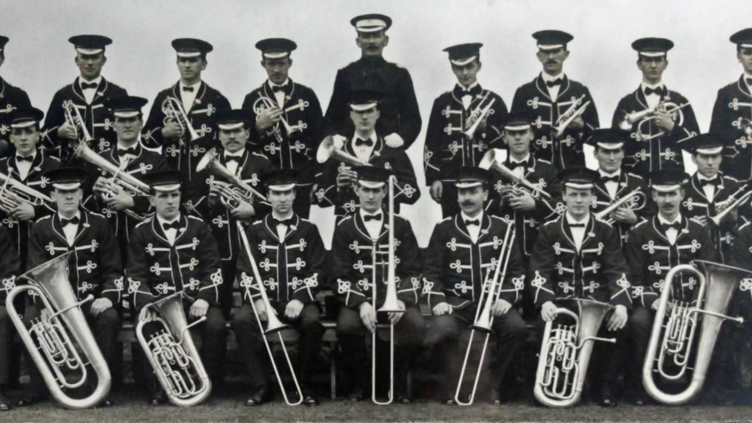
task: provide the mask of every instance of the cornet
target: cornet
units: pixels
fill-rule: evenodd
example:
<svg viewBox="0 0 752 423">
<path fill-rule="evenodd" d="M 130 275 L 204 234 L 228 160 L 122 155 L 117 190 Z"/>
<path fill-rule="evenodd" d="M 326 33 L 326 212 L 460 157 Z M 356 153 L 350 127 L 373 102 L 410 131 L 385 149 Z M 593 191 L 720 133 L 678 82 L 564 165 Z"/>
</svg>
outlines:
<svg viewBox="0 0 752 423">
<path fill-rule="evenodd" d="M 208 168 L 215 174 L 232 182 L 230 183 L 215 180 L 211 180 L 209 184 L 211 188 L 217 190 L 220 194 L 220 198 L 224 206 L 230 209 L 235 209 L 243 202 L 252 203 L 254 196 L 265 202 L 269 200 L 263 195 L 230 171 L 217 160 L 218 154 L 215 148 L 211 148 L 202 158 L 197 165 L 196 171 L 201 172 Z"/>
<path fill-rule="evenodd" d="M 52 199 L 48 196 L 29 187 L 19 182 L 4 174 L 0 173 L 0 181 L 2 184 L 2 188 L 0 188 L 0 209 L 7 214 L 20 205 L 24 203 L 34 206 L 39 206 L 45 203 L 52 203 Z"/>
<path fill-rule="evenodd" d="M 664 133 L 662 130 L 655 134 L 650 134 L 650 132 L 644 130 L 643 125 L 656 118 L 655 113 L 660 110 L 670 114 L 674 120 L 677 120 L 680 126 L 683 122 L 683 113 L 681 109 L 691 104 L 689 103 L 678 105 L 675 103 L 664 100 L 655 106 L 644 110 L 631 113 L 624 113 L 624 116 L 618 124 L 619 128 L 625 131 L 631 131 L 634 123 L 638 122 L 637 131 L 641 139 L 648 140 L 662 136 Z"/>
<path fill-rule="evenodd" d="M 289 139 L 290 135 L 293 131 L 292 127 L 288 123 L 286 119 L 282 116 L 280 116 L 280 121 L 285 131 L 285 136 Z M 272 100 L 267 97 L 262 95 L 260 98 L 267 110 L 272 109 L 276 107 Z M 279 129 L 279 125 L 275 125 L 272 129 L 271 132 L 275 137 L 277 141 L 281 143 L 284 139 Z M 286 111 L 282 110 L 283 114 Z"/>
<path fill-rule="evenodd" d="M 86 124 L 75 104 L 72 101 L 64 102 L 64 112 L 66 121 L 74 130 L 76 134 L 76 138 L 88 143 L 94 141 L 94 139 L 90 134 L 86 127 Z"/>
<path fill-rule="evenodd" d="M 332 136 L 327 136 L 321 143 L 317 150 L 316 158 L 318 163 L 322 164 L 327 162 L 331 158 L 337 159 L 347 164 L 355 166 L 371 166 L 369 163 L 365 163 L 356 157 L 339 148 L 334 145 L 334 140 Z"/>
<path fill-rule="evenodd" d="M 576 107 L 582 102 L 586 95 L 584 93 L 580 98 L 573 102 L 571 106 L 557 119 L 557 123 L 554 129 L 555 135 L 557 138 L 562 136 L 563 133 L 572 122 L 583 114 L 591 102 L 591 101 L 585 102 L 580 108 Z"/>
<path fill-rule="evenodd" d="M 496 153 L 495 149 L 490 149 L 484 156 L 478 166 L 480 168 L 487 170 L 494 170 L 502 174 L 506 178 L 519 185 L 526 187 L 534 194 L 539 193 L 547 198 L 551 198 L 551 195 L 534 184 L 519 176 L 510 169 L 496 160 Z"/>
<path fill-rule="evenodd" d="M 752 196 L 752 191 L 749 191 L 743 195 L 715 216 L 710 218 L 710 219 L 716 226 L 720 226 L 721 222 L 725 217 L 727 215 L 736 209 L 740 206 L 749 201 Z"/>
<path fill-rule="evenodd" d="M 494 98 L 489 102 L 481 109 L 481 105 L 485 102 L 488 97 L 489 93 L 486 93 L 469 117 L 466 125 L 466 129 L 463 133 L 467 138 L 472 139 L 477 129 L 480 124 L 486 117 L 491 112 L 491 108 L 495 102 L 496 99 Z"/>
<path fill-rule="evenodd" d="M 639 187 L 621 198 L 600 212 L 594 214 L 594 217 L 598 220 L 602 220 L 606 218 L 615 210 L 619 208 L 623 205 L 625 205 L 633 211 L 637 211 L 643 209 L 647 201 L 646 196 Z"/>
<path fill-rule="evenodd" d="M 166 125 L 168 122 L 174 120 L 179 125 L 183 132 L 188 134 L 190 141 L 195 141 L 200 138 L 200 137 L 193 127 L 192 124 L 183 108 L 181 101 L 173 97 L 167 96 L 161 105 L 162 111 L 165 116 L 163 123 Z"/>
</svg>

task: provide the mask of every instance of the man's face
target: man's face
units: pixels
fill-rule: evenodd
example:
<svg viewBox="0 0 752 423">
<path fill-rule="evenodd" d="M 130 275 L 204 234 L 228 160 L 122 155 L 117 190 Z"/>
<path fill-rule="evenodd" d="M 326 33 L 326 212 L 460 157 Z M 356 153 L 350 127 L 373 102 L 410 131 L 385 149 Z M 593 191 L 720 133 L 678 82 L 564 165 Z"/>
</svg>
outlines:
<svg viewBox="0 0 752 423">
<path fill-rule="evenodd" d="M 737 54 L 737 58 L 739 62 L 743 65 L 744 71 L 749 74 L 752 74 L 752 48 L 740 48 Z"/>
<path fill-rule="evenodd" d="M 182 80 L 191 81 L 200 80 L 202 71 L 206 69 L 207 64 L 206 60 L 199 56 L 195 57 L 178 57 L 177 62 L 178 67 Z"/>
<path fill-rule="evenodd" d="M 63 190 L 55 188 L 51 193 L 52 200 L 56 203 L 58 211 L 65 215 L 72 215 L 78 209 L 84 192 L 79 188 L 70 190 Z"/>
<path fill-rule="evenodd" d="M 167 192 L 157 191 L 154 196 L 151 197 L 151 204 L 156 210 L 157 215 L 166 220 L 171 220 L 177 217 L 179 213 L 179 208 L 181 196 L 180 189 Z"/>
<path fill-rule="evenodd" d="M 644 80 L 654 84 L 660 82 L 662 78 L 662 75 L 667 67 L 668 63 L 665 56 L 657 57 L 648 57 L 640 56 L 637 62 L 638 69 L 642 72 Z"/>
<path fill-rule="evenodd" d="M 456 77 L 459 83 L 463 86 L 467 88 L 474 84 L 477 80 L 477 74 L 481 69 L 482 65 L 477 59 L 472 62 L 463 66 L 452 64 L 452 70 Z"/>
<path fill-rule="evenodd" d="M 79 69 L 82 77 L 87 80 L 93 80 L 100 76 L 103 67 L 106 62 L 106 58 L 103 52 L 101 53 L 91 55 L 78 53 L 75 59 L 75 62 Z"/>
<path fill-rule="evenodd" d="M 283 83 L 288 79 L 289 70 L 292 65 L 292 60 L 288 55 L 287 57 L 276 59 L 264 58 L 261 63 L 267 74 L 269 80 L 273 83 L 278 85 Z"/>
<path fill-rule="evenodd" d="M 267 198 L 271 205 L 273 210 L 280 215 L 286 215 L 292 210 L 292 206 L 296 195 L 294 188 L 286 191 L 267 190 Z"/>
<path fill-rule="evenodd" d="M 562 72 L 564 61 L 569 57 L 569 51 L 562 47 L 557 49 L 544 51 L 539 49 L 537 56 L 538 60 L 542 63 L 544 71 L 550 75 L 557 75 Z"/>
<path fill-rule="evenodd" d="M 376 107 L 363 111 L 357 111 L 351 110 L 350 115 L 351 119 L 353 122 L 357 131 L 364 132 L 369 132 L 375 128 L 376 123 L 380 116 L 380 112 L 377 107 Z"/>
<path fill-rule="evenodd" d="M 679 188 L 675 190 L 667 192 L 660 192 L 653 190 L 652 193 L 652 198 L 656 204 L 659 210 L 659 213 L 664 216 L 674 216 L 679 210 L 680 205 L 684 198 L 685 193 L 683 189 Z"/>
<path fill-rule="evenodd" d="M 389 37 L 385 35 L 384 31 L 370 32 L 358 32 L 356 43 L 362 52 L 362 57 L 366 57 L 373 58 L 382 56 L 383 50 L 388 44 L 389 40 Z"/>
<path fill-rule="evenodd" d="M 482 210 L 485 202 L 488 198 L 488 190 L 483 185 L 467 188 L 458 188 L 458 202 L 461 209 L 464 213 L 470 216 L 474 216 Z"/>
<path fill-rule="evenodd" d="M 369 213 L 374 213 L 381 209 L 382 204 L 387 192 L 386 187 L 376 188 L 370 188 L 362 186 L 358 184 L 355 191 L 359 199 L 359 204 L 363 210 Z"/>
<path fill-rule="evenodd" d="M 11 143 L 15 146 L 17 153 L 23 156 L 27 156 L 33 153 L 35 150 L 40 137 L 39 131 L 36 125 L 24 128 L 15 128 L 11 130 L 10 137 Z"/>
<path fill-rule="evenodd" d="M 563 194 L 563 198 L 567 207 L 567 211 L 575 218 L 579 220 L 585 217 L 589 211 L 593 197 L 591 189 L 581 189 L 565 186 Z"/>
<path fill-rule="evenodd" d="M 505 143 L 509 148 L 511 154 L 520 157 L 528 154 L 530 144 L 534 136 L 533 132 L 531 128 L 517 131 L 508 129 L 504 129 L 504 134 L 503 138 Z"/>
<path fill-rule="evenodd" d="M 136 117 L 128 118 L 116 117 L 114 123 L 115 130 L 118 136 L 118 140 L 124 143 L 129 144 L 137 140 L 142 128 L 142 122 L 140 116 L 134 116 Z"/>
<path fill-rule="evenodd" d="M 224 149 L 229 152 L 234 153 L 243 149 L 249 137 L 249 131 L 242 127 L 232 130 L 224 130 L 220 129 L 219 134 L 219 138 Z"/>
<path fill-rule="evenodd" d="M 708 178 L 714 178 L 718 173 L 720 165 L 722 161 L 722 157 L 721 153 L 711 155 L 701 154 L 693 154 L 692 159 L 693 163 L 697 165 L 697 171 L 702 175 Z"/>
<path fill-rule="evenodd" d="M 624 157 L 624 152 L 623 148 L 612 150 L 596 147 L 594 151 L 594 155 L 599 164 L 599 169 L 607 173 L 612 174 L 621 168 L 622 161 Z"/>
</svg>

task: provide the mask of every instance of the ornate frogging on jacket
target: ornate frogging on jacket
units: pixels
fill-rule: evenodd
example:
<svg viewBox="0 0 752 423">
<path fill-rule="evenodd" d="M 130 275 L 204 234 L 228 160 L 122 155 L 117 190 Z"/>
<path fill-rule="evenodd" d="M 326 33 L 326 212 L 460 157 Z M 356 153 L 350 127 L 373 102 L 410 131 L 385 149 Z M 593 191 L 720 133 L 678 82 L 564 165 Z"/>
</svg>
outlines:
<svg viewBox="0 0 752 423">
<path fill-rule="evenodd" d="M 593 200 L 591 207 L 591 213 L 596 214 L 606 209 L 629 194 L 631 194 L 638 189 L 641 194 L 633 195 L 633 200 L 630 200 L 624 205 L 632 208 L 638 220 L 635 224 L 648 218 L 656 213 L 656 209 L 655 204 L 652 199 L 650 190 L 642 177 L 638 175 L 622 171 L 620 175 L 616 192 L 614 198 L 612 199 L 604 182 L 600 178 L 595 184 Z M 624 246 L 629 237 L 629 233 L 634 225 L 618 222 L 612 218 L 606 218 L 606 222 L 612 225 L 618 232 L 621 246 Z"/>
<path fill-rule="evenodd" d="M 713 109 L 709 132 L 724 133 L 733 141 L 725 147 L 723 153 L 724 159 L 720 166 L 725 175 L 731 176 L 739 180 L 752 180 L 752 135 L 747 135 L 746 129 L 752 121 L 752 96 L 744 80 L 744 74 L 739 79 L 727 85 L 719 90 Z"/>
</svg>

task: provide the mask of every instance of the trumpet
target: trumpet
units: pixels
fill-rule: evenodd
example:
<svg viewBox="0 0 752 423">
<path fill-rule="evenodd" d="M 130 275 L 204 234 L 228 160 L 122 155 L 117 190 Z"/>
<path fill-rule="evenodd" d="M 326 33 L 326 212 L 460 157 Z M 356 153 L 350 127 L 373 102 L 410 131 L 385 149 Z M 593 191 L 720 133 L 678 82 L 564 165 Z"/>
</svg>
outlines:
<svg viewBox="0 0 752 423">
<path fill-rule="evenodd" d="M 63 104 L 65 118 L 66 122 L 73 128 L 76 133 L 76 138 L 81 137 L 81 140 L 88 143 L 94 141 L 94 139 L 86 128 L 86 124 L 75 104 L 72 101 L 68 101 Z"/>
<path fill-rule="evenodd" d="M 0 210 L 8 214 L 12 210 L 25 203 L 35 207 L 42 205 L 46 202 L 51 203 L 52 199 L 48 196 L 31 188 L 16 180 L 4 174 L 0 173 L 0 182 L 2 182 L 2 186 L 0 189 Z"/>
<path fill-rule="evenodd" d="M 474 323 L 471 327 L 471 332 L 454 399 L 457 404 L 463 406 L 472 405 L 477 389 L 490 336 L 494 317 L 491 313 L 492 305 L 500 298 L 502 281 L 506 274 L 514 242 L 516 232 L 513 228 L 513 224 L 509 223 L 507 227 L 493 278 L 489 281 L 490 272 L 488 272 L 483 286 L 489 288 L 482 291 L 479 303 L 484 305 L 477 309 Z M 461 395 L 465 372 L 470 358 L 474 336 L 476 331 L 482 332 L 486 334 L 472 389 L 466 402 L 461 401 Z"/>
<path fill-rule="evenodd" d="M 572 122 L 583 114 L 591 102 L 591 101 L 585 102 L 579 109 L 577 105 L 581 104 L 586 95 L 584 93 L 579 99 L 575 100 L 569 108 L 560 116 L 554 129 L 556 138 L 560 137 Z"/>
<path fill-rule="evenodd" d="M 108 396 L 111 385 L 111 376 L 110 371 L 80 307 L 84 304 L 94 300 L 92 294 L 82 301 L 77 301 L 68 277 L 68 265 L 70 252 L 37 266 L 20 277 L 30 281 L 29 285 L 17 286 L 10 291 L 6 300 L 6 308 L 20 336 L 52 395 L 60 404 L 69 409 L 81 409 L 94 407 Z M 14 304 L 15 297 L 27 291 L 38 295 L 46 310 L 50 311 L 50 316 L 36 319 L 28 330 Z M 96 389 L 86 398 L 71 398 L 64 390 L 77 388 L 83 385 L 90 377 L 87 367 L 93 369 L 97 379 Z"/>
<path fill-rule="evenodd" d="M 486 93 L 469 117 L 466 125 L 467 129 L 463 133 L 467 138 L 472 139 L 478 127 L 482 121 L 486 118 L 489 113 L 492 113 L 491 108 L 495 102 L 496 99 L 494 98 L 489 102 L 481 109 L 481 105 L 485 102 L 488 97 L 489 93 Z"/>
<path fill-rule="evenodd" d="M 594 217 L 598 220 L 602 220 L 609 216 L 613 211 L 619 208 L 623 205 L 627 205 L 632 211 L 637 211 L 643 209 L 647 201 L 647 197 L 641 190 L 639 187 L 621 198 L 600 212 L 594 214 Z"/>
<path fill-rule="evenodd" d="M 304 398 L 302 390 L 298 382 L 293 365 L 288 353 L 281 331 L 289 326 L 278 320 L 269 300 L 255 260 L 252 254 L 249 242 L 244 228 L 240 222 L 236 222 L 238 232 L 241 237 L 241 241 L 245 251 L 249 259 L 254 277 L 257 282 L 258 288 L 267 313 L 267 326 L 262 335 L 274 371 L 285 401 L 288 405 L 293 406 L 301 404 Z M 298 400 L 294 402 L 289 399 L 287 392 L 274 359 L 274 356 L 266 336 L 277 333 L 282 350 L 286 359 L 287 364 L 294 383 L 295 393 L 298 397 Z M 252 298 L 249 302 L 251 303 L 259 328 L 263 326 L 254 302 Z"/>
<path fill-rule="evenodd" d="M 716 226 L 720 226 L 721 222 L 725 217 L 727 215 L 748 201 L 752 198 L 752 191 L 749 191 L 743 195 L 715 216 L 710 218 L 710 219 Z"/>
<path fill-rule="evenodd" d="M 238 207 L 241 201 L 249 203 L 253 202 L 254 195 L 265 202 L 268 201 L 266 197 L 252 187 L 230 171 L 217 160 L 218 154 L 215 148 L 211 148 L 202 158 L 197 165 L 196 171 L 201 172 L 205 169 L 209 168 L 215 174 L 231 181 L 231 183 L 213 180 L 209 182 L 210 188 L 217 190 L 220 194 L 220 198 L 224 206 L 230 209 L 234 209 Z"/>
<path fill-rule="evenodd" d="M 575 323 L 570 326 L 559 325 L 554 329 L 552 320 L 546 323 L 538 363 L 534 393 L 536 400 L 549 407 L 562 408 L 573 406 L 580 400 L 593 347 L 593 341 L 616 342 L 613 338 L 601 338 L 596 336 L 606 314 L 613 306 L 597 301 L 582 299 L 576 299 L 579 310 L 578 314 L 560 306 L 554 311 L 557 315 L 568 315 Z"/>
<path fill-rule="evenodd" d="M 667 100 L 663 100 L 654 107 L 650 107 L 644 110 L 631 113 L 624 113 L 624 117 L 620 120 L 618 125 L 620 129 L 627 131 L 631 131 L 633 127 L 634 123 L 638 122 L 637 131 L 641 139 L 648 140 L 662 136 L 664 133 L 662 130 L 653 136 L 649 131 L 644 131 L 643 125 L 657 117 L 655 115 L 657 111 L 669 112 L 674 120 L 678 120 L 678 124 L 681 125 L 684 119 L 682 109 L 691 104 L 687 102 L 681 105 L 671 102 Z"/>
<path fill-rule="evenodd" d="M 285 131 L 285 135 L 288 139 L 293 130 L 292 128 L 288 123 L 286 119 L 282 116 L 280 116 L 280 121 Z M 272 109 L 276 107 L 272 100 L 265 96 L 261 95 L 260 98 L 264 105 L 267 110 Z M 279 125 L 275 125 L 271 132 L 280 144 L 283 140 L 283 137 L 280 131 Z M 282 109 L 283 113 L 286 111 Z"/>
<path fill-rule="evenodd" d="M 709 261 L 695 260 L 702 268 L 702 273 L 692 265 L 684 264 L 675 266 L 668 272 L 654 321 L 649 344 L 642 370 L 642 382 L 647 393 L 657 401 L 671 405 L 685 404 L 695 398 L 700 392 L 706 378 L 716 340 L 722 323 L 727 319 L 742 324 L 744 318 L 725 316 L 726 310 L 739 280 L 752 273 L 747 270 Z M 692 307 L 688 302 L 673 300 L 669 308 L 673 280 L 677 273 L 686 271 L 694 275 L 700 280 L 696 306 Z M 654 379 L 654 374 L 660 374 L 664 379 L 676 381 L 684 375 L 688 369 L 693 369 L 691 381 L 683 391 L 675 393 L 667 393 L 660 390 Z M 699 333 L 699 342 L 695 342 L 700 315 L 703 315 Z M 672 371 L 664 367 L 669 363 L 678 370 Z M 696 353 L 692 355 L 692 347 L 697 345 Z M 696 357 L 690 368 L 690 357 Z"/>
<path fill-rule="evenodd" d="M 338 148 L 334 145 L 334 140 L 332 136 L 327 136 L 321 143 L 317 150 L 316 161 L 321 164 L 326 163 L 331 158 L 337 159 L 347 164 L 355 166 L 371 166 L 370 164 L 362 161 L 358 158 L 344 151 L 344 149 Z"/>
<path fill-rule="evenodd" d="M 211 381 L 206 372 L 190 333 L 190 328 L 206 320 L 205 316 L 188 325 L 182 303 L 182 290 L 170 295 L 146 305 L 142 310 L 154 309 L 158 316 L 155 320 L 140 319 L 136 329 L 137 338 L 170 402 L 178 406 L 186 407 L 199 404 L 209 397 L 212 388 Z M 143 328 L 147 325 L 159 325 L 160 329 L 151 335 L 150 339 L 146 339 Z"/>
<path fill-rule="evenodd" d="M 539 187 L 524 178 L 519 176 L 510 169 L 496 160 L 496 153 L 495 149 L 490 149 L 484 156 L 478 166 L 479 167 L 486 170 L 494 170 L 502 174 L 505 178 L 509 179 L 515 183 L 523 186 L 529 189 L 534 194 L 539 193 L 545 197 L 550 199 L 551 195 Z"/>
<path fill-rule="evenodd" d="M 195 141 L 200 138 L 200 135 L 196 132 L 183 107 L 181 101 L 168 95 L 162 103 L 161 107 L 162 111 L 165 116 L 163 123 L 166 125 L 169 121 L 174 120 L 180 127 L 184 133 L 187 132 L 190 141 Z"/>
</svg>

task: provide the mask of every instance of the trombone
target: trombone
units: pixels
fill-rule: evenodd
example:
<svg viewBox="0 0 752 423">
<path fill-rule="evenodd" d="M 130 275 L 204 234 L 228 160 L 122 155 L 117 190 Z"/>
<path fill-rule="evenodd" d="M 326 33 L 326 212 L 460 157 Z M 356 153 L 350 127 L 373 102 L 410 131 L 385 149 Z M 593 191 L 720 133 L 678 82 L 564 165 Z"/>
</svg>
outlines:
<svg viewBox="0 0 752 423">
<path fill-rule="evenodd" d="M 77 107 L 72 101 L 68 101 L 63 104 L 65 119 L 70 126 L 72 126 L 76 134 L 77 140 L 80 136 L 81 140 L 88 143 L 94 141 L 94 139 L 86 128 L 86 124 Z"/>
<path fill-rule="evenodd" d="M 505 177 L 515 183 L 530 189 L 533 194 L 539 193 L 545 197 L 550 199 L 551 195 L 542 189 L 527 180 L 523 177 L 518 176 L 517 174 L 507 167 L 496 160 L 496 153 L 495 149 L 490 149 L 484 156 L 478 166 L 483 169 L 490 170 L 494 170 L 500 173 Z"/>
<path fill-rule="evenodd" d="M 293 406 L 301 404 L 304 399 L 303 393 L 297 379 L 293 365 L 288 353 L 281 331 L 289 327 L 278 319 L 270 302 L 255 260 L 244 228 L 239 220 L 237 223 L 237 230 L 241 237 L 242 244 L 249 259 L 254 277 L 257 283 L 258 289 L 267 312 L 267 323 L 266 330 L 263 330 L 262 336 L 274 371 L 281 391 L 285 401 L 288 405 Z M 292 402 L 289 398 L 282 379 L 274 359 L 274 356 L 266 336 L 277 333 L 281 347 L 285 357 L 294 383 L 295 393 L 298 397 L 297 402 Z M 259 328 L 263 327 L 258 311 L 252 297 L 249 301 L 253 309 Z"/>
<path fill-rule="evenodd" d="M 243 202 L 252 203 L 254 196 L 265 202 L 268 201 L 266 197 L 246 183 L 242 179 L 231 172 L 217 160 L 218 153 L 215 148 L 211 148 L 202 158 L 197 165 L 196 172 L 201 172 L 208 168 L 214 173 L 231 181 L 231 183 L 224 182 L 211 179 L 209 182 L 210 188 L 217 190 L 220 194 L 220 198 L 223 205 L 229 209 L 235 209 Z"/>
<path fill-rule="evenodd" d="M 492 305 L 500 298 L 503 279 L 506 275 L 507 269 L 513 246 L 516 232 L 513 228 L 513 224 L 509 223 L 507 227 L 493 278 L 489 282 L 490 270 L 487 274 L 484 286 L 489 290 L 483 289 L 479 303 L 483 305 L 476 310 L 475 322 L 471 327 L 471 332 L 454 399 L 459 406 L 468 406 L 473 404 L 489 341 L 490 335 L 493 331 L 492 326 L 494 318 L 491 312 Z M 472 389 L 467 402 L 460 401 L 465 372 L 470 358 L 475 331 L 482 332 L 486 334 Z"/>
<path fill-rule="evenodd" d="M 591 102 L 592 101 L 587 101 L 580 108 L 576 107 L 580 104 L 586 96 L 584 93 L 580 98 L 573 102 L 571 106 L 557 119 L 557 124 L 554 128 L 554 133 L 557 138 L 561 137 L 566 129 L 574 120 L 583 114 Z"/>
<path fill-rule="evenodd" d="M 631 131 L 635 122 L 639 122 L 637 126 L 637 132 L 641 139 L 648 140 L 662 136 L 664 133 L 662 130 L 653 136 L 648 132 L 644 131 L 643 125 L 655 119 L 655 115 L 657 111 L 663 111 L 671 114 L 674 120 L 678 119 L 679 126 L 683 123 L 683 113 L 681 109 L 691 104 L 688 102 L 681 105 L 665 100 L 663 100 L 654 107 L 650 107 L 644 110 L 631 113 L 624 113 L 624 117 L 619 122 L 618 127 L 625 131 Z"/>
<path fill-rule="evenodd" d="M 200 135 L 196 132 L 183 107 L 181 102 L 174 97 L 168 96 L 161 104 L 162 111 L 165 116 L 163 122 L 165 125 L 170 121 L 175 121 L 180 127 L 183 132 L 187 133 L 191 142 L 195 141 L 200 138 Z"/>
<path fill-rule="evenodd" d="M 51 203 L 52 199 L 48 196 L 27 186 L 20 182 L 4 174 L 0 173 L 0 182 L 2 182 L 2 186 L 0 189 L 0 210 L 8 214 L 14 209 L 24 203 L 34 206 L 39 206 L 46 203 Z"/>
</svg>

